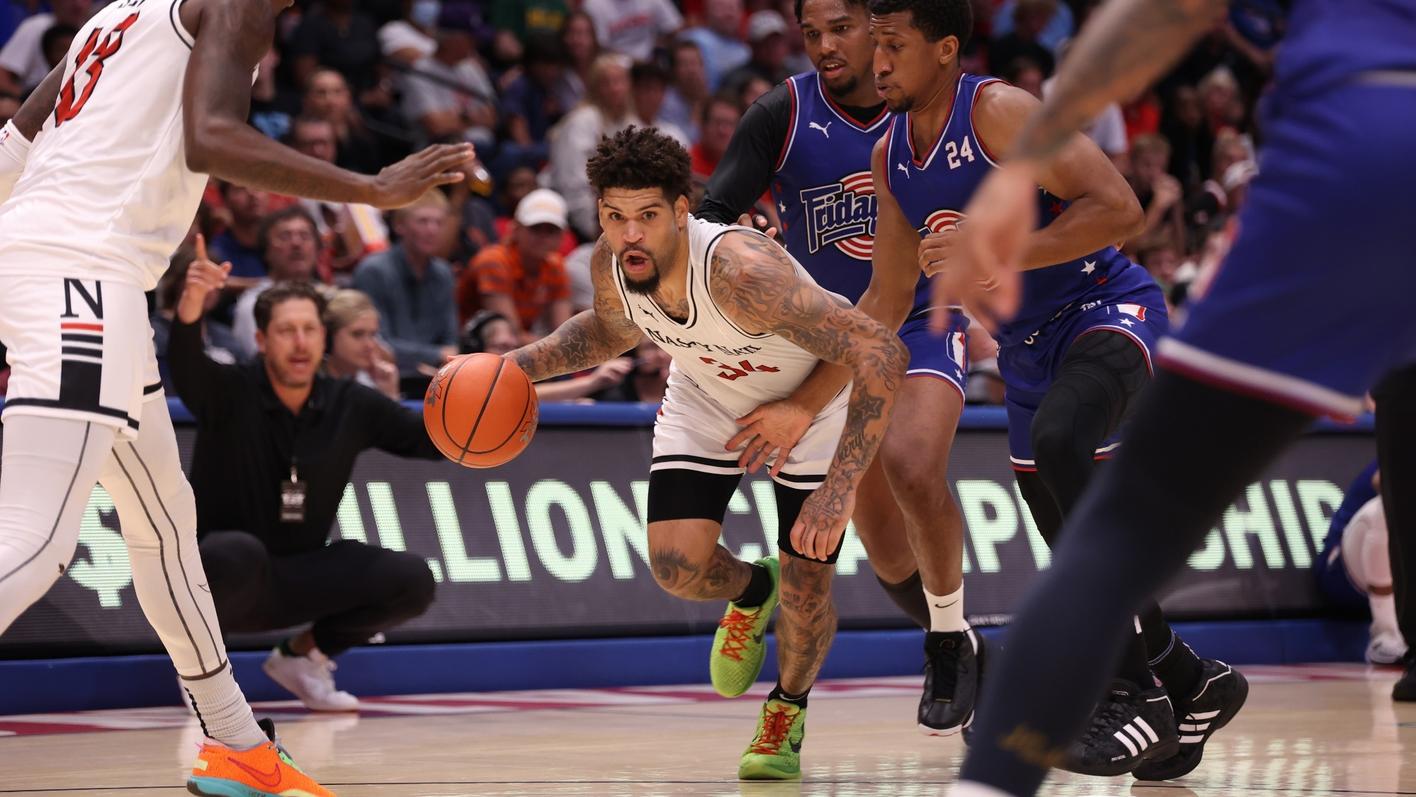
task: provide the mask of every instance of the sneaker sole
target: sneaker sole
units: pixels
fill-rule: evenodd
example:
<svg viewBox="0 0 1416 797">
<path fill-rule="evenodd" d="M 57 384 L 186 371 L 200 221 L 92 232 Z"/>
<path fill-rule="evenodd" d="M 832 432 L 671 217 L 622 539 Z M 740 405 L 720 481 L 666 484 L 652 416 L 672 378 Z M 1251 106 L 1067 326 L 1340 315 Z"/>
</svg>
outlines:
<svg viewBox="0 0 1416 797">
<path fill-rule="evenodd" d="M 1103 777 L 1114 777 L 1130 773 L 1152 761 L 1163 761 L 1178 755 L 1180 750 L 1178 739 L 1171 741 L 1163 742 L 1142 751 L 1136 762 L 1128 763 L 1124 761 L 1116 762 L 1108 762 L 1108 766 L 1091 769 L 1085 769 L 1068 765 L 1060 768 L 1076 774 Z"/>
<path fill-rule="evenodd" d="M 974 718 L 972 713 L 965 722 L 960 725 L 947 728 L 936 728 L 923 723 L 918 723 L 917 728 L 922 735 L 933 737 L 949 737 L 958 735 L 969 728 Z"/>
<path fill-rule="evenodd" d="M 360 708 L 357 702 L 354 706 L 346 708 L 326 707 L 318 707 L 313 705 L 295 688 L 263 662 L 262 670 L 271 680 L 291 694 L 305 706 L 309 711 L 321 713 L 330 713 L 347 714 L 359 712 Z"/>
<path fill-rule="evenodd" d="M 738 773 L 739 780 L 749 781 L 778 780 L 800 780 L 802 776 L 801 770 L 787 771 L 764 765 L 741 766 Z"/>
<path fill-rule="evenodd" d="M 1249 688 L 1248 682 L 1235 669 L 1234 674 L 1241 678 L 1237 701 L 1217 715 L 1207 730 L 1203 732 L 1201 741 L 1195 744 L 1193 749 L 1196 755 L 1179 762 L 1174 766 L 1162 769 L 1158 766 L 1144 773 L 1140 771 L 1144 766 L 1139 766 L 1132 773 L 1137 780 L 1150 781 L 1166 781 L 1183 777 L 1198 767 L 1202 760 L 1204 746 L 1213 735 L 1226 726 L 1246 704 Z M 1162 758 L 1156 760 L 1157 764 L 1167 763 L 1167 759 Z M 1179 755 L 1178 743 L 1175 756 Z"/>
<path fill-rule="evenodd" d="M 192 794 L 204 797 L 269 797 L 276 793 L 258 790 L 237 782 L 225 779 L 205 777 L 191 777 L 187 782 L 187 790 Z"/>
</svg>

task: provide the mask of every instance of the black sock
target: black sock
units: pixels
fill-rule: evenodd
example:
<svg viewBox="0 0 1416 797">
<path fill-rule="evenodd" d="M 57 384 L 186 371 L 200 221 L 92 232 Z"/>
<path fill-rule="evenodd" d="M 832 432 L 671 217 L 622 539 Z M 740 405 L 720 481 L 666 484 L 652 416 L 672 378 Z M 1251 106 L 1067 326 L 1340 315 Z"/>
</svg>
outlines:
<svg viewBox="0 0 1416 797">
<path fill-rule="evenodd" d="M 878 581 L 889 597 L 905 614 L 923 629 L 928 630 L 931 624 L 928 603 L 924 591 L 920 574 L 917 571 L 901 582 L 893 584 L 877 576 Z"/>
<path fill-rule="evenodd" d="M 777 700 L 793 704 L 802 710 L 807 708 L 808 699 L 810 688 L 798 695 L 792 695 L 784 691 L 779 680 L 767 697 L 768 700 Z"/>
<path fill-rule="evenodd" d="M 281 641 L 278 646 L 282 654 L 288 657 L 303 657 L 303 654 L 296 653 L 291 646 L 291 639 L 288 638 Z"/>
<path fill-rule="evenodd" d="M 1177 712 L 1187 703 L 1197 688 L 1203 672 L 1203 665 L 1195 653 L 1170 627 L 1163 617 L 1158 606 L 1153 602 L 1141 612 L 1142 633 L 1144 638 L 1150 666 L 1164 686 Z"/>
<path fill-rule="evenodd" d="M 740 608 L 754 608 L 759 607 L 766 602 L 772 591 L 771 575 L 766 568 L 760 564 L 752 563 L 750 567 L 752 572 L 751 579 L 741 594 L 731 602 Z"/>
<path fill-rule="evenodd" d="M 1153 690 L 1156 686 L 1155 677 L 1147 660 L 1145 646 L 1140 634 L 1132 633 L 1125 646 L 1117 673 L 1119 678 L 1132 682 L 1142 691 Z"/>
</svg>

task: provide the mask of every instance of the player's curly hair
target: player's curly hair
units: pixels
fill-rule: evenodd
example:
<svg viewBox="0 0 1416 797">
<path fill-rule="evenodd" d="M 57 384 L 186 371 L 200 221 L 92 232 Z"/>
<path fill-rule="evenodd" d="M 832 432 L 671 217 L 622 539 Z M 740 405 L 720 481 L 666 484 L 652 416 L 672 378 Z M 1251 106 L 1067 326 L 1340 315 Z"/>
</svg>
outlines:
<svg viewBox="0 0 1416 797">
<path fill-rule="evenodd" d="M 660 188 L 671 204 L 681 196 L 689 196 L 691 189 L 690 155 L 676 140 L 652 128 L 631 126 L 610 137 L 602 138 L 587 165 L 587 175 L 591 185 L 600 196 L 608 189 L 639 189 Z"/>
<path fill-rule="evenodd" d="M 921 31 L 928 42 L 936 42 L 948 36 L 957 37 L 960 51 L 968 45 L 974 25 L 970 0 L 870 0 L 870 11 L 872 15 L 879 16 L 908 11 L 912 17 L 912 26 Z"/>
</svg>

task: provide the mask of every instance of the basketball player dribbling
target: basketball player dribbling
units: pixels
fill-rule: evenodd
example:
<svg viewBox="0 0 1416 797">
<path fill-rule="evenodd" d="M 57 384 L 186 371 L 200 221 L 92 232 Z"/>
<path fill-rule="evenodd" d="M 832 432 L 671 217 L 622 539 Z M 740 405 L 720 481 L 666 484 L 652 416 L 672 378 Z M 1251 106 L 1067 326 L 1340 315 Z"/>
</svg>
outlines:
<svg viewBox="0 0 1416 797">
<path fill-rule="evenodd" d="M 830 591 L 833 569 L 861 480 L 881 442 L 906 364 L 906 349 L 889 329 L 818 286 L 787 252 L 757 231 L 698 220 L 688 214 L 689 155 L 676 141 L 648 128 L 631 128 L 601 142 L 587 167 L 604 232 L 591 259 L 595 304 L 541 340 L 507 354 L 533 382 L 589 368 L 629 350 L 646 334 L 673 357 L 668 390 L 655 424 L 647 510 L 650 563 L 657 583 L 672 595 L 691 600 L 729 600 L 736 607 L 741 643 L 725 651 L 719 638 L 709 664 L 714 685 L 725 696 L 741 695 L 755 682 L 766 654 L 765 631 L 774 606 L 781 602 L 777 625 L 779 679 L 763 706 L 755 736 L 740 761 L 739 776 L 745 779 L 798 778 L 808 695 L 835 633 L 836 614 Z M 784 398 L 796 388 L 821 359 L 849 367 L 854 382 L 824 407 L 774 475 L 780 555 L 748 564 L 719 544 L 724 515 L 745 468 L 722 445 L 737 431 L 735 420 L 763 402 Z"/>
<path fill-rule="evenodd" d="M 79 31 L 70 50 L 0 134 L 0 187 L 9 198 L 0 209 L 0 338 L 8 349 L 12 371 L 4 414 L 3 468 L 0 472 L 0 633 L 49 589 L 74 555 L 82 516 L 94 483 L 102 483 L 117 508 L 140 604 L 171 658 L 207 738 L 187 784 L 191 792 L 209 795 L 330 794 L 297 768 L 256 721 L 233 677 L 196 546 L 194 497 L 184 475 L 157 370 L 144 292 L 153 288 L 191 225 L 209 174 L 263 190 L 392 208 L 409 202 L 431 187 L 463 178 L 457 170 L 473 155 L 468 147 L 444 146 L 424 151 L 369 178 L 282 147 L 246 124 L 253 71 L 272 43 L 276 16 L 288 0 L 116 0 L 97 12 Z"/>
<path fill-rule="evenodd" d="M 1275 67 L 1276 83 L 1261 107 L 1266 143 L 1239 220 L 1239 233 L 1226 262 L 1179 332 L 1159 344 L 1160 373 L 1142 401 L 1115 462 L 1100 473 L 1064 526 L 1052 566 L 1029 593 L 1010 631 L 1009 646 L 985 689 L 973 746 L 962 768 L 955 797 L 1031 796 L 1079 732 L 1131 627 L 1131 615 L 1183 567 L 1225 510 L 1316 415 L 1353 416 L 1362 410 L 1362 395 L 1389 370 L 1416 361 L 1416 321 L 1409 306 L 1416 284 L 1410 253 L 1416 250 L 1416 197 L 1409 188 L 1416 166 L 1410 131 L 1416 129 L 1416 5 L 1409 0 L 1294 0 Z M 1027 119 L 1004 163 L 983 181 L 965 211 L 969 219 L 943 272 L 941 289 L 990 315 L 1007 318 L 1017 307 L 1019 262 L 1036 218 L 1036 184 L 1077 130 L 1106 104 L 1137 95 L 1224 16 L 1224 0 L 1113 0 L 1095 12 L 1058 73 L 1053 93 Z M 1208 718 L 1185 717 L 1193 727 Z"/>
<path fill-rule="evenodd" d="M 1064 515 L 1072 510 L 1096 464 L 1119 445 L 1118 428 L 1133 400 L 1150 380 L 1150 348 L 1167 323 L 1163 297 L 1150 275 L 1111 246 L 1131 234 L 1143 218 L 1133 191 L 1104 154 L 1080 134 L 1069 141 L 1064 155 L 1042 173 L 1032 195 L 1046 219 L 1028 239 L 1020 310 L 997 328 L 999 370 L 1005 383 L 1010 455 L 1018 484 L 1042 537 L 1055 545 Z M 1024 91 L 989 77 L 963 73 L 958 55 L 973 29 L 969 0 L 874 0 L 871 5 L 877 86 L 896 117 L 876 149 L 874 165 L 879 211 L 876 257 L 911 257 L 926 273 L 949 256 L 956 234 L 971 223 L 962 209 L 1008 147 L 1035 100 Z M 1203 740 L 1237 711 L 1248 691 L 1242 677 L 1221 662 L 1202 662 L 1172 631 L 1153 602 L 1142 611 L 1111 688 L 1095 709 L 1089 731 L 1067 752 L 1063 766 L 1075 772 L 1106 776 L 1134 772 L 1144 780 L 1177 777 L 1196 765 Z M 1181 732 L 1170 703 L 1220 718 L 1199 731 Z M 949 317 L 937 312 L 941 332 L 951 327 Z M 931 303 L 938 309 L 949 305 L 947 295 Z"/>
<path fill-rule="evenodd" d="M 925 630 L 925 682 L 917 713 L 917 727 L 927 735 L 950 736 L 971 722 L 983 656 L 982 639 L 967 625 L 963 596 L 963 522 L 945 476 L 964 399 L 966 319 L 956 317 L 943 338 L 928 329 L 930 289 L 913 256 L 918 237 L 905 230 L 893 256 L 873 256 L 876 240 L 876 205 L 870 170 L 871 149 L 890 124 L 891 115 L 875 89 L 867 0 L 798 0 L 796 10 L 807 52 L 816 70 L 794 76 L 759 99 L 745 114 L 709 184 L 697 217 L 722 222 L 734 220 L 769 188 L 782 218 L 785 247 L 823 287 L 856 303 L 860 309 L 898 332 L 911 357 L 893 420 L 878 457 L 864 478 L 852 521 L 886 594 Z M 789 397 L 761 405 L 739 421 L 743 429 L 726 443 L 750 467 L 783 462 L 816 414 L 845 385 L 850 373 L 829 364 L 820 368 Z"/>
</svg>

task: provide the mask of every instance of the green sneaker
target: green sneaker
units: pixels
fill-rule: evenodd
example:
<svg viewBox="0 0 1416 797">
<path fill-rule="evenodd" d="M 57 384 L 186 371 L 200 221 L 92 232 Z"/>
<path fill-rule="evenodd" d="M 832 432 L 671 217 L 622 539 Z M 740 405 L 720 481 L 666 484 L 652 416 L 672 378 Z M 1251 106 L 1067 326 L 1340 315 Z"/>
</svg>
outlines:
<svg viewBox="0 0 1416 797">
<path fill-rule="evenodd" d="M 710 659 L 710 677 L 715 690 L 724 697 L 735 697 L 743 694 L 754 684 L 763 666 L 766 654 L 766 629 L 778 600 L 778 587 L 780 576 L 780 565 L 777 559 L 768 557 L 759 560 L 755 563 L 766 568 L 771 578 L 772 588 L 767 599 L 761 606 L 742 610 L 730 601 L 714 638 Z"/>
<path fill-rule="evenodd" d="M 739 778 L 743 780 L 788 780 L 801 778 L 800 753 L 805 734 L 806 709 L 781 700 L 771 699 L 765 702 L 755 737 L 743 755 L 739 767 Z"/>
</svg>

